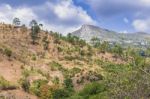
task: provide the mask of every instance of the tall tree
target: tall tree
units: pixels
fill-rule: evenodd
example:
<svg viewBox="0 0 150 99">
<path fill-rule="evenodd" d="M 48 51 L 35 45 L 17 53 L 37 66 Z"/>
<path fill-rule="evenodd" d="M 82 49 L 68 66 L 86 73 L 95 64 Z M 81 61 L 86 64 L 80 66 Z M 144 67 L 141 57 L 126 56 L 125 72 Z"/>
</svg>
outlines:
<svg viewBox="0 0 150 99">
<path fill-rule="evenodd" d="M 29 25 L 31 26 L 31 32 L 32 44 L 36 44 L 35 43 L 38 37 L 38 33 L 40 32 L 40 28 L 36 20 L 32 20 Z"/>
<path fill-rule="evenodd" d="M 96 37 L 93 37 L 91 40 L 93 46 L 95 47 L 99 47 L 100 45 L 100 39 Z"/>
<path fill-rule="evenodd" d="M 13 21 L 13 25 L 18 26 L 20 26 L 21 22 L 19 18 L 14 18 Z"/>
</svg>

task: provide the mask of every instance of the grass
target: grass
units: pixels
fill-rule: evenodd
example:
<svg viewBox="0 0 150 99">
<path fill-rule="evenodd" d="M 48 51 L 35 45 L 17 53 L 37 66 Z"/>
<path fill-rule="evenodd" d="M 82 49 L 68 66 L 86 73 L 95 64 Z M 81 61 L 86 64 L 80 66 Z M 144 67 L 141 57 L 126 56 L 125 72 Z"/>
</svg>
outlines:
<svg viewBox="0 0 150 99">
<path fill-rule="evenodd" d="M 3 89 L 1 90 L 6 90 L 10 89 L 11 90 L 12 89 L 16 89 L 17 87 L 18 86 L 11 84 L 9 81 L 5 80 L 1 75 L 0 78 L 0 90 Z"/>
</svg>

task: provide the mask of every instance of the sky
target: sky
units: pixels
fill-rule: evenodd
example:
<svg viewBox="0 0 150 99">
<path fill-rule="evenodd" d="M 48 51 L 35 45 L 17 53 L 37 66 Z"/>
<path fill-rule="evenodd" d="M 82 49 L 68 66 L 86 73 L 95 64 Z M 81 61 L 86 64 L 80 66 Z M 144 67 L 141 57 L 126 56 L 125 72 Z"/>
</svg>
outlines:
<svg viewBox="0 0 150 99">
<path fill-rule="evenodd" d="M 30 21 L 33 19 L 37 20 L 38 22 L 43 24 L 45 29 L 54 31 L 65 34 L 72 32 L 79 28 L 84 24 L 96 25 L 102 28 L 106 28 L 115 31 L 122 33 L 144 32 L 150 33 L 150 0 L 0 0 L 0 22 L 11 23 L 12 23 L 12 19 L 16 17 L 20 19 L 22 24 L 26 24 L 28 26 Z"/>
</svg>

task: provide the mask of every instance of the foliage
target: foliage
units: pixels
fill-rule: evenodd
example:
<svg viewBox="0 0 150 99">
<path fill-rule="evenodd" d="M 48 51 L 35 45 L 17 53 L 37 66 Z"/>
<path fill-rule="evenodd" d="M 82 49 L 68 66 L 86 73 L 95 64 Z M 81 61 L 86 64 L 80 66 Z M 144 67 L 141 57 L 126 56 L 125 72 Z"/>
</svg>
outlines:
<svg viewBox="0 0 150 99">
<path fill-rule="evenodd" d="M 41 85 L 39 91 L 40 89 L 40 99 L 52 99 L 53 94 L 50 86 L 48 85 Z"/>
<path fill-rule="evenodd" d="M 59 84 L 59 78 L 58 77 L 53 77 L 55 78 L 51 81 L 55 84 Z"/>
<path fill-rule="evenodd" d="M 23 90 L 26 92 L 29 92 L 30 83 L 29 82 L 27 79 L 24 78 L 19 81 Z"/>
<path fill-rule="evenodd" d="M 43 85 L 47 84 L 49 82 L 46 80 L 37 80 L 33 82 L 29 89 L 31 93 L 36 94 L 34 95 L 40 96 L 40 87 Z"/>
<path fill-rule="evenodd" d="M 66 36 L 62 36 L 61 34 L 57 33 L 52 33 L 51 35 L 55 37 L 55 43 L 58 43 L 59 44 L 61 39 L 62 40 L 63 40 L 68 42 L 72 44 L 73 45 L 77 45 L 81 47 L 85 46 L 86 44 L 87 46 L 86 42 L 78 37 L 71 35 L 70 33 Z"/>
<path fill-rule="evenodd" d="M 53 61 L 49 63 L 49 65 L 51 69 L 51 70 L 56 71 L 54 70 L 59 70 L 63 69 L 61 64 L 58 63 L 54 61 Z"/>
<path fill-rule="evenodd" d="M 5 88 L 11 85 L 10 84 L 10 83 L 1 76 L 0 77 L 0 90 L 1 88 Z"/>
<path fill-rule="evenodd" d="M 100 47 L 100 39 L 96 37 L 93 37 L 91 40 L 93 46 L 96 48 Z"/>
<path fill-rule="evenodd" d="M 19 18 L 15 18 L 13 19 L 13 23 L 15 26 L 19 26 L 20 24 L 20 19 Z"/>
<path fill-rule="evenodd" d="M 70 97 L 69 99 L 108 99 L 107 96 L 107 87 L 104 83 L 100 82 L 94 82 L 89 84 L 88 84 L 82 89 L 84 90 L 82 90 L 78 93 Z"/>
<path fill-rule="evenodd" d="M 36 20 L 32 20 L 30 23 L 31 29 L 31 33 L 30 33 L 32 40 L 32 44 L 35 44 L 38 37 L 38 33 L 40 32 L 40 28 Z"/>
<path fill-rule="evenodd" d="M 44 50 L 48 50 L 48 47 L 49 43 L 47 35 L 45 36 L 44 37 L 42 41 L 43 41 L 43 44 Z"/>
<path fill-rule="evenodd" d="M 123 50 L 121 46 L 120 45 L 116 45 L 112 48 L 112 52 L 117 55 L 120 56 L 123 54 Z"/>
<path fill-rule="evenodd" d="M 109 52 L 110 50 L 110 46 L 108 42 L 105 41 L 101 43 L 99 47 L 100 52 L 105 53 L 105 52 Z"/>
<path fill-rule="evenodd" d="M 70 96 L 70 92 L 68 90 L 62 89 L 58 89 L 54 91 L 53 99 L 65 99 Z"/>
<path fill-rule="evenodd" d="M 36 61 L 36 55 L 34 53 L 32 56 L 32 60 L 35 61 Z"/>
<path fill-rule="evenodd" d="M 9 57 L 13 56 L 12 55 L 12 51 L 8 48 L 5 48 L 4 50 L 4 54 L 8 56 Z"/>
<path fill-rule="evenodd" d="M 68 78 L 64 80 L 64 87 L 67 89 L 72 89 L 73 87 L 72 79 Z"/>
</svg>

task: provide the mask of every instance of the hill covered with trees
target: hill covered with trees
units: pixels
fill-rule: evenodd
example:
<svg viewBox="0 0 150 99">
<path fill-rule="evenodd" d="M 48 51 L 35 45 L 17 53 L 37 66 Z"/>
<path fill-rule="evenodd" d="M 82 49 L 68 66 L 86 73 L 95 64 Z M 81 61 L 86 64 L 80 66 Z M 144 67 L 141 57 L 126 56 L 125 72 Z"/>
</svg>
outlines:
<svg viewBox="0 0 150 99">
<path fill-rule="evenodd" d="M 0 26 L 0 98 L 25 99 L 89 99 L 137 99 L 141 98 L 146 99 L 150 98 L 150 87 L 149 89 L 150 81 L 150 57 L 150 48 L 145 49 L 135 48 L 137 49 L 131 47 L 125 48 L 118 44 L 111 45 L 107 42 L 99 42 L 99 39 L 95 38 L 92 39 L 92 44 L 88 44 L 83 40 L 77 37 L 70 34 L 64 36 L 58 33 L 51 31 L 46 31 L 42 30 L 43 25 L 38 23 L 35 19 L 30 22 L 30 27 L 26 27 L 25 25 L 20 25 L 20 19 L 14 19 L 13 25 L 1 23 Z"/>
</svg>

